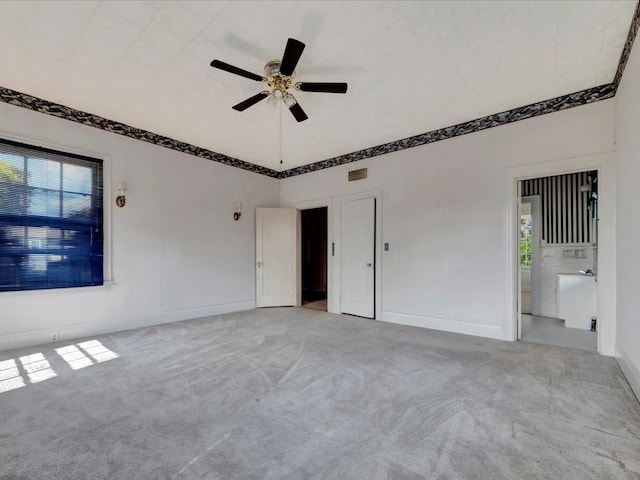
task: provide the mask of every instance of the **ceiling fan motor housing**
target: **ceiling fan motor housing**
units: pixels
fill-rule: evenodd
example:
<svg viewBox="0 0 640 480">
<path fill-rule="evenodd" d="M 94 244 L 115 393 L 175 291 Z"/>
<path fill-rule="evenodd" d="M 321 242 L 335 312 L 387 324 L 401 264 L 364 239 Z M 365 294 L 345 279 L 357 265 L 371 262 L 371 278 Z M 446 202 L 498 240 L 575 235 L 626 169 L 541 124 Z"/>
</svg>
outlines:
<svg viewBox="0 0 640 480">
<path fill-rule="evenodd" d="M 287 90 L 293 85 L 292 83 L 291 76 L 287 76 L 280 73 L 281 64 L 281 60 L 278 59 L 272 60 L 267 63 L 264 68 L 265 77 L 265 81 L 272 90 L 272 93 L 276 93 L 279 98 L 283 97 L 287 94 Z"/>
</svg>

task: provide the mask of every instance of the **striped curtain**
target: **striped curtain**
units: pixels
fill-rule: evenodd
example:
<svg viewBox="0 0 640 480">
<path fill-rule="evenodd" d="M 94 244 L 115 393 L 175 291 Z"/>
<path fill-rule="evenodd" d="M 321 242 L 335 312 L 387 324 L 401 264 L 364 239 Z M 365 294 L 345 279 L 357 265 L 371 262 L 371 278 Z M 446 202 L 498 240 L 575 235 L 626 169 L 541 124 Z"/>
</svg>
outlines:
<svg viewBox="0 0 640 480">
<path fill-rule="evenodd" d="M 592 193 L 597 193 L 597 171 L 591 171 L 525 180 L 521 182 L 521 197 L 539 195 L 541 199 L 542 219 L 542 240 L 549 244 L 562 244 L 589 243 L 593 241 L 594 236 L 592 219 L 595 215 L 596 199 L 592 197 Z M 592 183 L 592 192 L 581 192 L 581 186 Z"/>
</svg>

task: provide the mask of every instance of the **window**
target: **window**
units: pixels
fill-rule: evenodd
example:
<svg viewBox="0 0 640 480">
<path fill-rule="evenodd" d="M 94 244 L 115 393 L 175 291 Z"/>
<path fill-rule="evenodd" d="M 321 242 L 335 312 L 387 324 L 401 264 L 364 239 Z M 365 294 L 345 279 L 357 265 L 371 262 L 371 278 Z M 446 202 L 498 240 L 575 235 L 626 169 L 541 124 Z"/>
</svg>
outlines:
<svg viewBox="0 0 640 480">
<path fill-rule="evenodd" d="M 520 221 L 520 266 L 531 266 L 532 258 L 532 217 L 530 213 L 521 214 Z"/>
<path fill-rule="evenodd" d="M 61 152 L 0 139 L 0 291 L 28 290 L 103 285 L 103 207 L 102 160 Z"/>
</svg>

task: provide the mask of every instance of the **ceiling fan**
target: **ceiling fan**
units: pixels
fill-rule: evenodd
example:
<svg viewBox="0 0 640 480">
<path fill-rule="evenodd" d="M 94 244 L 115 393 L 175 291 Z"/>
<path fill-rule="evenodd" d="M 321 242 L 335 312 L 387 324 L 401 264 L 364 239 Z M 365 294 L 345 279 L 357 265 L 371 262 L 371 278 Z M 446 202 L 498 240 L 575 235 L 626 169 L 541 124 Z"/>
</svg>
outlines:
<svg viewBox="0 0 640 480">
<path fill-rule="evenodd" d="M 347 83 L 305 82 L 294 82 L 292 78 L 294 71 L 304 49 L 305 44 L 293 38 L 289 38 L 286 45 L 282 59 L 268 61 L 264 68 L 264 77 L 215 59 L 211 62 L 211 66 L 252 80 L 265 83 L 269 86 L 269 90 L 264 90 L 232 107 L 238 111 L 243 111 L 269 97 L 281 99 L 298 122 L 305 121 L 308 117 L 295 98 L 288 90 L 292 89 L 309 92 L 336 93 L 347 93 Z"/>
</svg>

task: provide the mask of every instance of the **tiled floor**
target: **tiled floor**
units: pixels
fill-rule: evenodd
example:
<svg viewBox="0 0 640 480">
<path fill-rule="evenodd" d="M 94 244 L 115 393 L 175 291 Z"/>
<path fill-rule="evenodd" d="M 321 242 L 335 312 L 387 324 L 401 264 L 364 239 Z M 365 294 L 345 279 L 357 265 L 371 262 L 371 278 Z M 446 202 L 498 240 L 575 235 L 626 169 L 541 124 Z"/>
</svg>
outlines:
<svg viewBox="0 0 640 480">
<path fill-rule="evenodd" d="M 521 294 L 522 314 L 531 314 L 531 294 L 530 290 L 526 289 L 525 290 L 524 286 Z"/>
<path fill-rule="evenodd" d="M 586 330 L 570 328 L 565 328 L 563 320 L 555 318 L 533 316 L 522 314 L 522 340 L 527 342 L 536 343 L 595 351 L 597 350 L 597 333 Z"/>
</svg>

